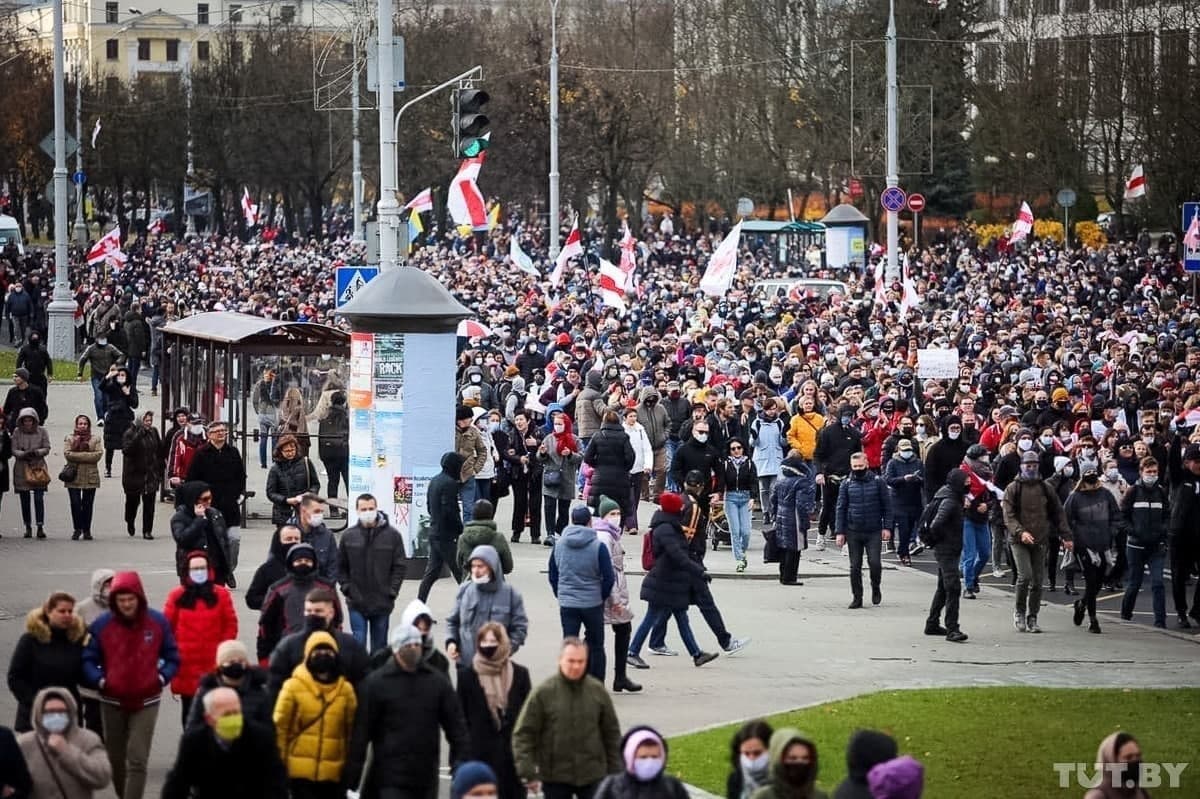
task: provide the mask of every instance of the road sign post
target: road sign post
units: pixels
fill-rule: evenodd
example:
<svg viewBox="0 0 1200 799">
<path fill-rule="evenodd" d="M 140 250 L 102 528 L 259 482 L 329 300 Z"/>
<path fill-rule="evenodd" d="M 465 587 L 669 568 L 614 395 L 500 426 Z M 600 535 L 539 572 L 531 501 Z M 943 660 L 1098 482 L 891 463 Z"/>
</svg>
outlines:
<svg viewBox="0 0 1200 799">
<path fill-rule="evenodd" d="M 1069 209 L 1076 203 L 1077 199 L 1076 192 L 1072 189 L 1068 188 L 1064 188 L 1059 190 L 1056 196 L 1056 201 L 1064 210 L 1064 249 L 1070 246 Z"/>
<path fill-rule="evenodd" d="M 368 282 L 379 275 L 379 266 L 345 266 L 336 268 L 335 291 L 335 309 L 339 310 L 355 296 Z"/>
<path fill-rule="evenodd" d="M 922 194 L 914 192 L 907 197 L 907 207 L 913 214 L 913 227 L 914 245 L 919 249 L 921 242 L 921 237 L 920 216 L 926 206 L 926 201 Z"/>
</svg>

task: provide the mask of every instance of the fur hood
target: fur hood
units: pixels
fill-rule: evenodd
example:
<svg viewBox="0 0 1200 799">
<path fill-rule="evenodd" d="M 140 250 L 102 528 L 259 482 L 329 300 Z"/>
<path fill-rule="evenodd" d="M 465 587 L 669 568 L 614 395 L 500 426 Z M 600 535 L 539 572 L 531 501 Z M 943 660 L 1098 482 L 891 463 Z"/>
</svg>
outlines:
<svg viewBox="0 0 1200 799">
<path fill-rule="evenodd" d="M 26 617 L 25 630 L 41 644 L 48 644 L 51 639 L 52 631 L 45 613 L 40 606 L 30 611 Z M 68 640 L 74 643 L 83 642 L 87 635 L 87 629 L 83 621 L 79 616 L 74 615 L 71 627 L 67 631 Z"/>
</svg>

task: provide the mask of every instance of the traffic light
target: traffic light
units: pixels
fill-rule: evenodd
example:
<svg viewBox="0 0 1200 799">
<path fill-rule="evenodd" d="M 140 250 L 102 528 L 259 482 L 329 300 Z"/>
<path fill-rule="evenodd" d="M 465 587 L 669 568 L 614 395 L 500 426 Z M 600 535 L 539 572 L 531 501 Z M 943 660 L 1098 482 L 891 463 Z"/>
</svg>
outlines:
<svg viewBox="0 0 1200 799">
<path fill-rule="evenodd" d="M 477 156 L 487 149 L 488 141 L 484 136 L 490 122 L 488 117 L 483 113 L 483 109 L 490 99 L 488 92 L 480 89 L 460 89 L 455 93 L 454 114 L 454 129 L 456 148 L 459 155 L 469 158 Z"/>
</svg>

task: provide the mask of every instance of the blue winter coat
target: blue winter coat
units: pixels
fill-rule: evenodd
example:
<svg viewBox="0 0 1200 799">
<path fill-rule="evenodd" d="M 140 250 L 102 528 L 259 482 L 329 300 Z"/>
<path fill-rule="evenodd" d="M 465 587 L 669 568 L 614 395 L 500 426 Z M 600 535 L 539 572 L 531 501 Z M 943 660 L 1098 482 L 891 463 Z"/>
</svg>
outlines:
<svg viewBox="0 0 1200 799">
<path fill-rule="evenodd" d="M 895 456 L 889 460 L 884 470 L 883 478 L 890 490 L 892 503 L 895 509 L 910 515 L 919 514 L 923 506 L 924 465 L 916 456 L 907 461 Z M 904 479 L 911 474 L 916 474 L 919 479 L 915 480 Z"/>
<path fill-rule="evenodd" d="M 771 422 L 760 416 L 750 424 L 748 445 L 753 449 L 753 461 L 759 477 L 766 477 L 780 474 L 787 443 L 786 438 L 786 426 L 782 419 L 778 418 Z"/>
<path fill-rule="evenodd" d="M 810 519 L 814 509 L 816 494 L 815 476 L 810 466 L 800 459 L 788 459 L 782 463 L 780 476 L 775 486 L 772 499 L 776 531 L 776 543 L 781 548 L 789 550 L 803 549 L 802 543 L 806 540 Z"/>
<path fill-rule="evenodd" d="M 840 486 L 836 509 L 835 533 L 840 534 L 871 534 L 878 535 L 882 529 L 891 529 L 893 517 L 889 492 L 882 478 L 874 476 L 868 473 L 865 479 L 852 478 L 843 481 Z"/>
</svg>

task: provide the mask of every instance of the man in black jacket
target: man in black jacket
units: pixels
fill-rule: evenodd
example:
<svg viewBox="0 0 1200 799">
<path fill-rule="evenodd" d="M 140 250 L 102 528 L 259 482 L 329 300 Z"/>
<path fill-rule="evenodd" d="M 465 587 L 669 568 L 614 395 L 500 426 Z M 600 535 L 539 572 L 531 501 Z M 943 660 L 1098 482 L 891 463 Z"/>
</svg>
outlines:
<svg viewBox="0 0 1200 799">
<path fill-rule="evenodd" d="M 707 421 L 699 420 L 692 425 L 688 440 L 676 451 L 670 466 L 670 476 L 676 484 L 682 486 L 688 473 L 698 471 L 703 479 L 703 484 L 707 486 L 712 485 L 712 480 L 717 471 L 719 455 L 709 442 L 709 426 Z"/>
<path fill-rule="evenodd" d="M 303 629 L 284 637 L 270 654 L 267 686 L 273 702 L 285 681 L 291 676 L 296 666 L 304 662 L 305 656 L 304 648 L 309 636 L 316 631 L 326 632 L 335 638 L 338 648 L 338 655 L 340 674 L 356 687 L 369 671 L 367 651 L 351 635 L 340 630 L 336 595 L 327 588 L 317 588 L 310 591 L 304 600 Z"/>
<path fill-rule="evenodd" d="M 391 645 L 394 655 L 383 667 L 371 673 L 361 684 L 353 733 L 342 781 L 352 788 L 368 788 L 377 796 L 418 798 L 433 795 L 437 790 L 441 732 L 445 734 L 450 746 L 449 762 L 452 770 L 470 757 L 470 741 L 464 717 L 453 687 L 446 677 L 433 669 L 423 658 L 421 632 L 412 625 L 393 630 Z M 360 785 L 364 769 L 370 773 L 365 785 Z M 368 743 L 372 747 L 371 762 L 367 762 Z"/>
<path fill-rule="evenodd" d="M 278 643 L 284 636 L 301 631 L 305 624 L 305 601 L 313 589 L 326 589 L 331 593 L 336 603 L 336 594 L 332 594 L 335 586 L 317 576 L 317 555 L 311 544 L 301 543 L 292 546 L 287 553 L 285 561 L 288 575 L 271 586 L 264 601 L 260 614 L 257 638 L 257 655 L 260 660 L 268 658 Z M 334 628 L 341 627 L 340 605 L 335 605 Z"/>
<path fill-rule="evenodd" d="M 1161 470 L 1156 458 L 1148 457 L 1141 461 L 1139 480 L 1125 492 L 1120 505 L 1128 533 L 1126 541 L 1127 578 L 1121 609 L 1121 618 L 1132 621 L 1132 615 L 1147 566 L 1150 571 L 1154 626 L 1166 628 L 1164 569 L 1171 511 L 1167 489 L 1159 481 Z M 1180 614 L 1181 627 L 1190 627 L 1187 616 Z"/>
<path fill-rule="evenodd" d="M 441 461 L 442 471 L 431 480 L 427 492 L 427 508 L 429 516 L 429 549 L 427 567 L 418 588 L 418 597 L 422 602 L 426 601 L 433 584 L 440 578 L 444 565 L 450 569 L 456 584 L 462 582 L 462 572 L 458 565 L 456 551 L 458 538 L 463 530 L 463 519 L 459 504 L 459 491 L 464 458 L 456 452 L 451 450 L 443 455 Z"/>
<path fill-rule="evenodd" d="M 865 553 L 868 562 L 872 592 L 872 605 L 881 604 L 881 563 L 882 541 L 890 540 L 893 517 L 889 493 L 883 479 L 869 472 L 866 454 L 856 452 L 851 458 L 851 478 L 840 485 L 837 502 L 835 522 L 836 542 L 839 549 L 849 544 L 850 576 L 852 599 L 849 609 L 857 609 L 863 606 L 862 560 Z"/>
<path fill-rule="evenodd" d="M 821 510 L 818 522 L 816 550 L 825 549 L 825 540 L 835 521 L 836 506 L 840 485 L 850 475 L 850 461 L 851 455 L 862 451 L 861 434 L 851 426 L 853 411 L 849 405 L 841 405 L 836 417 L 830 417 L 818 433 L 813 456 L 813 466 L 816 473 L 816 483 L 821 493 Z"/>
<path fill-rule="evenodd" d="M 389 618 L 405 575 L 406 559 L 404 543 L 400 534 L 378 510 L 376 498 L 370 494 L 361 494 L 355 501 L 356 523 L 342 534 L 339 549 L 338 581 L 346 598 L 353 637 L 371 653 L 386 646 Z"/>
<path fill-rule="evenodd" d="M 960 631 L 959 616 L 961 584 L 959 570 L 963 544 L 963 513 L 969 479 L 963 469 L 953 469 L 946 478 L 946 482 L 933 496 L 933 518 L 929 525 L 935 558 L 938 564 L 937 585 L 925 626 L 924 634 L 944 636 L 951 642 L 965 642 L 968 636 Z M 943 608 L 945 612 L 945 627 L 940 624 Z"/>
<path fill-rule="evenodd" d="M 209 423 L 207 430 L 207 442 L 198 448 L 190 464 L 187 477 L 189 481 L 196 480 L 207 483 L 213 495 L 213 507 L 220 511 L 225 520 L 229 537 L 229 588 L 235 588 L 234 572 L 238 564 L 240 548 L 240 527 L 241 523 L 240 504 L 246 488 L 246 471 L 241 455 L 235 447 L 228 445 L 228 425 L 221 420 Z"/>
<path fill-rule="evenodd" d="M 183 733 L 175 762 L 168 774 L 162 790 L 162 799 L 287 799 L 286 773 L 277 747 L 273 731 L 243 718 L 240 699 L 234 688 L 222 687 L 208 692 L 203 699 L 205 726 Z"/>
<path fill-rule="evenodd" d="M 16 367 L 26 369 L 29 374 L 29 382 L 41 390 L 44 396 L 48 396 L 48 378 L 52 373 L 52 361 L 47 349 L 41 344 L 41 335 L 34 330 L 30 335 L 27 343 L 17 351 Z"/>
<path fill-rule="evenodd" d="M 1200 581 L 1196 585 L 1189 613 L 1187 599 L 1187 579 L 1200 565 L 1200 444 L 1189 444 L 1183 452 L 1180 479 L 1172 497 L 1169 529 L 1173 598 L 1181 627 L 1190 627 L 1188 616 L 1200 625 Z"/>
<path fill-rule="evenodd" d="M 678 381 L 669 381 L 666 386 L 666 393 L 662 404 L 667 413 L 669 421 L 667 432 L 666 451 L 666 462 L 668 466 L 673 462 L 674 456 L 682 444 L 681 431 L 681 426 L 690 419 L 692 408 L 686 397 L 683 396 Z M 682 483 L 677 481 L 668 470 L 666 486 L 668 490 L 676 492 L 682 490 Z M 654 500 L 653 496 L 646 495 L 643 499 Z"/>
<path fill-rule="evenodd" d="M 14 430 L 19 412 L 25 408 L 32 408 L 38 413 L 38 417 L 44 426 L 48 412 L 45 393 L 31 383 L 31 373 L 26 368 L 17 368 L 14 373 L 13 386 L 7 393 L 4 403 L 3 410 L 7 426 L 10 432 Z"/>
</svg>

